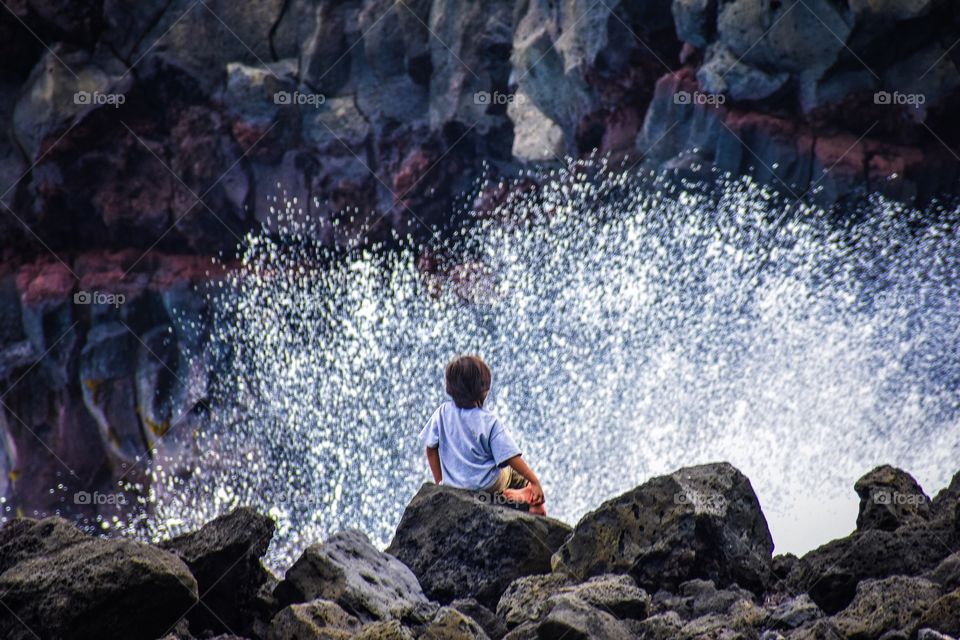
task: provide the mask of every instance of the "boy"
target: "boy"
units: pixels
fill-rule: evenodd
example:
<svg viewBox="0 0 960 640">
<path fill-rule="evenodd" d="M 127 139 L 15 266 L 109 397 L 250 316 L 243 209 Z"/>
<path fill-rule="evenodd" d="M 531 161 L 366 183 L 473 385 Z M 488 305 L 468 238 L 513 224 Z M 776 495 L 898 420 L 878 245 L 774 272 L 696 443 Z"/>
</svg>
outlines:
<svg viewBox="0 0 960 640">
<path fill-rule="evenodd" d="M 493 414 L 482 408 L 490 389 L 492 378 L 490 369 L 479 356 L 468 355 L 453 358 L 445 368 L 446 392 L 453 399 L 438 408 L 421 431 L 420 437 L 426 448 L 426 457 L 436 483 L 456 487 L 503 495 L 508 501 L 528 503 L 532 514 L 545 515 L 543 490 L 537 477 L 522 459 L 520 451 L 510 435 Z"/>
</svg>

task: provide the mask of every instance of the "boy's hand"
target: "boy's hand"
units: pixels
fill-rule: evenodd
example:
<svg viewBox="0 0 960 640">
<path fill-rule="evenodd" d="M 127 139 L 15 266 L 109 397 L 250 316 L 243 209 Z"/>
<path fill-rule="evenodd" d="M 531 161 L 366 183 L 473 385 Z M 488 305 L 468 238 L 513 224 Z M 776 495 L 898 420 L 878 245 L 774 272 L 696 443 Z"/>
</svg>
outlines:
<svg viewBox="0 0 960 640">
<path fill-rule="evenodd" d="M 543 504 L 545 501 L 545 497 L 541 486 L 537 483 L 529 483 L 528 488 L 529 504 L 534 506 Z"/>
</svg>

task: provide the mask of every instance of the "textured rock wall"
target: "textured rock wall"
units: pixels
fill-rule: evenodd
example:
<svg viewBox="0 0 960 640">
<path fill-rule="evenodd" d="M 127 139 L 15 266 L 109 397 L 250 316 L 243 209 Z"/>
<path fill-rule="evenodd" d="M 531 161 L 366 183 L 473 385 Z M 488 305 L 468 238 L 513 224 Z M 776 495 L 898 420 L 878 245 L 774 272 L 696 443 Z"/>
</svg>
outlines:
<svg viewBox="0 0 960 640">
<path fill-rule="evenodd" d="M 183 352 L 198 336 L 174 320 L 175 306 L 202 318 L 201 298 L 188 291 L 205 277 L 190 257 L 233 252 L 246 231 L 259 226 L 286 197 L 298 211 L 321 222 L 319 234 L 329 244 L 369 226 L 369 237 L 382 238 L 392 229 L 420 235 L 451 221 L 478 174 L 514 175 L 519 168 L 547 166 L 599 152 L 632 167 L 660 167 L 698 176 L 715 170 L 753 174 L 786 193 L 834 202 L 855 187 L 868 187 L 911 202 L 956 191 L 959 133 L 950 115 L 958 103 L 958 5 L 944 0 L 885 2 L 806 0 L 486 1 L 432 0 L 267 0 L 255 3 L 182 0 L 156 2 L 16 0 L 0 11 L 0 154 L 0 431 L 0 494 L 10 507 L 53 509 L 63 497 L 47 493 L 67 473 L 71 488 L 108 486 L 119 478 L 135 477 L 158 435 L 203 414 L 204 373 L 188 369 Z M 125 305 L 74 305 L 72 295 L 81 291 L 127 295 Z"/>
</svg>

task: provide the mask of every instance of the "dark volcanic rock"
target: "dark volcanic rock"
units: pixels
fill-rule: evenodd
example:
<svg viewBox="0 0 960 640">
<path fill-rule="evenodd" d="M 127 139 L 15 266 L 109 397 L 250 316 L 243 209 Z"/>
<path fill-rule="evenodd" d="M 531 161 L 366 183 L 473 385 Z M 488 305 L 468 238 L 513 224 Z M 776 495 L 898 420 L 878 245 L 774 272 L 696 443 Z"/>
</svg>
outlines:
<svg viewBox="0 0 960 640">
<path fill-rule="evenodd" d="M 306 603 L 293 604 L 280 611 L 273 619 L 266 640 L 335 640 L 352 638 L 361 627 L 361 622 L 333 602 L 322 599 L 316 599 Z"/>
<path fill-rule="evenodd" d="M 449 606 L 474 620 L 492 640 L 500 640 L 508 631 L 504 622 L 492 611 L 477 601 L 473 598 L 465 598 L 452 601 Z"/>
<path fill-rule="evenodd" d="M 941 526 L 937 528 L 922 525 L 902 527 L 895 532 L 876 530 L 854 533 L 847 537 L 832 541 L 806 554 L 788 579 L 794 588 L 808 592 L 815 602 L 828 614 L 833 614 L 847 606 L 854 597 L 858 583 L 869 578 L 881 578 L 893 575 L 917 575 L 936 566 L 950 551 L 945 545 L 955 540 L 954 532 Z"/>
<path fill-rule="evenodd" d="M 427 600 L 415 575 L 400 560 L 376 549 L 362 532 L 354 530 L 335 534 L 323 543 L 310 546 L 287 572 L 285 578 L 276 588 L 275 594 L 281 604 L 309 601 L 319 598 L 333 601 L 364 622 L 394 618 L 401 619 L 426 620 L 437 608 Z"/>
<path fill-rule="evenodd" d="M 482 494 L 427 483 L 423 485 L 407 507 L 387 552 L 397 557 L 416 574 L 427 595 L 441 602 L 449 602 L 457 598 L 472 597 L 488 607 L 495 607 L 500 596 L 512 581 L 523 576 L 550 572 L 550 557 L 569 535 L 571 528 L 557 520 L 536 516 L 478 499 Z"/>
<path fill-rule="evenodd" d="M 470 617 L 451 607 L 441 607 L 429 622 L 420 628 L 417 637 L 425 639 L 448 640 L 489 640 L 488 636 L 478 623 Z"/>
<path fill-rule="evenodd" d="M 960 588 L 945 595 L 934 602 L 927 608 L 916 627 L 932 629 L 945 634 L 949 634 L 954 637 L 960 635 Z"/>
<path fill-rule="evenodd" d="M 243 507 L 212 520 L 197 531 L 177 537 L 161 544 L 163 548 L 176 554 L 185 562 L 196 579 L 201 597 L 201 604 L 190 611 L 188 618 L 195 633 L 205 630 L 224 632 L 249 633 L 258 617 L 269 618 L 271 612 L 260 610 L 258 592 L 271 576 L 260 560 L 265 553 L 275 530 L 275 521 L 248 508 Z"/>
<path fill-rule="evenodd" d="M 588 608 L 597 609 L 619 620 L 640 620 L 646 617 L 651 608 L 651 598 L 627 575 L 607 575 L 597 576 L 576 585 L 565 575 L 551 574 L 527 576 L 514 581 L 503 594 L 497 606 L 497 613 L 511 629 L 528 623 L 543 624 L 549 618 L 555 607 L 560 606 L 568 612 L 554 617 L 553 627 L 562 619 L 578 618 Z M 596 622 L 603 625 L 603 617 Z"/>
<path fill-rule="evenodd" d="M 956 500 L 947 489 L 938 494 L 939 501 L 930 508 L 924 496 L 910 476 L 891 467 L 879 467 L 857 482 L 861 493 L 861 511 L 857 521 L 867 526 L 881 524 L 887 527 L 859 529 L 849 536 L 832 541 L 808 553 L 795 563 L 786 581 L 789 590 L 807 592 L 826 613 L 833 614 L 851 604 L 860 581 L 897 575 L 914 576 L 925 574 L 939 584 L 951 585 L 958 580 L 953 563 L 948 557 L 960 543 L 960 530 L 956 516 Z M 886 496 L 893 496 L 894 487 L 903 490 L 908 509 L 891 508 Z M 870 495 L 884 495 L 876 503 Z M 892 530 L 889 528 L 901 520 L 905 521 Z"/>
<path fill-rule="evenodd" d="M 553 561 L 555 571 L 566 572 L 579 579 L 602 573 L 630 573 L 640 586 L 648 589 L 675 588 L 683 581 L 695 578 L 710 579 L 723 586 L 735 583 L 760 593 L 772 580 L 771 559 L 773 544 L 764 516 L 748 479 L 727 462 L 681 469 L 669 475 L 657 477 L 618 497 L 608 501 L 582 518 L 575 528 L 573 535 L 556 554 Z"/>
<path fill-rule="evenodd" d="M 2 533 L 4 567 L 0 580 L 4 606 L 0 614 L 0 635 L 11 640 L 41 637 L 45 638 L 153 640 L 171 629 L 198 601 L 197 583 L 185 564 L 174 555 L 152 546 L 128 540 L 110 540 L 69 534 L 68 523 L 53 518 L 38 522 L 13 521 L 13 531 Z"/>
<path fill-rule="evenodd" d="M 20 562 L 54 553 L 64 548 L 84 541 L 89 538 L 67 521 L 56 517 L 39 520 L 25 518 L 18 518 L 11 521 L 0 530 L 0 575 Z"/>
<path fill-rule="evenodd" d="M 553 599 L 552 607 L 538 627 L 538 637 L 542 640 L 560 640 L 564 638 L 602 638 L 612 640 L 627 640 L 633 637 L 628 626 L 609 612 L 597 607 L 592 606 L 575 597 L 561 594 Z"/>
<path fill-rule="evenodd" d="M 949 485 L 936 494 L 932 502 L 932 507 L 934 512 L 937 516 L 951 519 L 960 524 L 960 472 L 957 472 L 953 477 Z"/>
<path fill-rule="evenodd" d="M 913 477 L 903 471 L 884 464 L 874 469 L 862 477 L 855 483 L 854 488 L 860 498 L 860 503 L 857 524 L 858 530 L 875 529 L 893 530 L 905 524 L 923 522 L 930 518 L 930 501 Z"/>
<path fill-rule="evenodd" d="M 941 595 L 937 585 L 923 578 L 895 576 L 881 580 L 867 580 L 858 585 L 856 594 L 850 605 L 833 618 L 844 637 L 854 640 L 875 640 L 886 632 L 898 631 L 911 638 L 917 629 L 921 617 Z"/>
</svg>

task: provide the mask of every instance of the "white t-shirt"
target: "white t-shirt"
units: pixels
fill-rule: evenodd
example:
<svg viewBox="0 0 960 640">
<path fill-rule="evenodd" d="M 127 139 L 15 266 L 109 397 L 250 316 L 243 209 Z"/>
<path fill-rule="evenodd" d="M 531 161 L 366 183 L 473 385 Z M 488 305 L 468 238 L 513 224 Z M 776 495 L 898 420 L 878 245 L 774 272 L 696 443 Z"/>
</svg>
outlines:
<svg viewBox="0 0 960 640">
<path fill-rule="evenodd" d="M 420 437 L 425 447 L 438 448 L 444 485 L 475 490 L 484 489 L 492 485 L 497 478 L 501 467 L 511 458 L 521 454 L 517 445 L 495 415 L 481 408 L 459 408 L 452 401 L 443 404 L 436 410 L 420 432 Z"/>
</svg>

